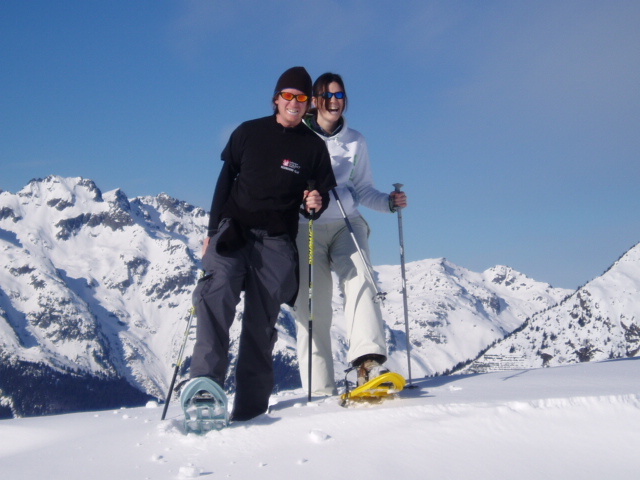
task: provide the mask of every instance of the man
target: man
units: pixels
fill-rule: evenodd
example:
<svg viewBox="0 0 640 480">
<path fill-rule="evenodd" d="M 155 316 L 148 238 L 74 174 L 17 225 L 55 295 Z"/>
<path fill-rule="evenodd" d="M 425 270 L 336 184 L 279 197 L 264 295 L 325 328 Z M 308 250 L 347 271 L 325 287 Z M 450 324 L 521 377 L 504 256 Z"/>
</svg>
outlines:
<svg viewBox="0 0 640 480">
<path fill-rule="evenodd" d="M 222 154 L 223 166 L 215 189 L 203 259 L 205 274 L 196 287 L 193 297 L 197 318 L 197 336 L 191 363 L 191 378 L 207 376 L 223 387 L 228 368 L 229 332 L 242 289 L 246 292 L 236 372 L 236 395 L 231 419 L 237 421 L 248 420 L 267 411 L 269 398 L 274 386 L 272 351 L 277 339 L 275 325 L 282 303 L 293 303 L 298 289 L 297 260 L 295 241 L 301 203 L 305 215 L 319 214 L 328 206 L 328 192 L 336 185 L 327 149 L 323 141 L 301 123 L 309 107 L 312 83 L 310 76 L 303 67 L 293 67 L 282 74 L 277 82 L 273 99 L 275 114 L 243 123 L 233 132 Z M 316 188 L 307 188 L 312 181 Z"/>
</svg>

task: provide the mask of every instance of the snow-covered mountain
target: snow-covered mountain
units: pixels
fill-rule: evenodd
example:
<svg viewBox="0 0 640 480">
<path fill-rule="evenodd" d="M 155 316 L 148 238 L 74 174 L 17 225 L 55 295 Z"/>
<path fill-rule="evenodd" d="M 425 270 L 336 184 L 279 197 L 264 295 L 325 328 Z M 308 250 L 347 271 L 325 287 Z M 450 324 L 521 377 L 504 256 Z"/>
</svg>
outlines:
<svg viewBox="0 0 640 480">
<path fill-rule="evenodd" d="M 2 403 L 16 414 L 71 410 L 84 407 L 77 400 L 85 392 L 99 406 L 142 400 L 149 395 L 158 396 L 164 387 L 167 367 L 181 319 L 185 317 L 190 293 L 197 271 L 194 253 L 196 237 L 202 234 L 206 220 L 205 212 L 164 195 L 129 200 L 121 190 L 115 190 L 104 195 L 90 179 L 52 177 L 33 181 L 17 194 L 0 192 L 0 343 Z"/>
<path fill-rule="evenodd" d="M 506 338 L 490 348 L 462 371 L 467 372 L 483 372 L 519 368 L 534 368 L 544 366 L 555 366 L 573 363 L 632 357 L 640 351 L 640 243 L 628 251 L 601 276 L 588 283 L 556 306 L 536 314 Z"/>
<path fill-rule="evenodd" d="M 545 283 L 535 281 L 506 266 L 497 266 L 480 273 L 473 272 L 441 258 L 408 263 L 406 268 L 409 325 L 412 344 L 412 374 L 417 377 L 445 373 L 460 362 L 474 357 L 486 346 L 504 337 L 519 326 L 532 314 L 556 304 L 571 291 L 554 288 Z M 381 266 L 376 268 L 380 283 L 388 292 L 388 300 L 383 306 L 384 316 L 394 334 L 388 339 L 393 363 L 406 352 L 404 312 L 402 304 L 401 278 L 398 266 Z M 402 364 L 397 364 L 398 371 L 405 371 Z"/>
<path fill-rule="evenodd" d="M 185 332 L 193 287 L 198 277 L 200 250 L 208 219 L 205 211 L 165 195 L 129 199 L 120 189 L 103 194 L 92 180 L 52 176 L 32 181 L 18 193 L 0 191 L 0 416 L 28 415 L 138 404 L 150 397 L 164 398 L 176 355 Z M 537 312 L 549 309 L 573 292 L 529 279 L 508 267 L 498 266 L 481 273 L 472 272 L 443 259 L 407 263 L 407 282 L 413 378 L 445 373 L 516 329 Z M 388 293 L 382 308 L 388 327 L 389 366 L 402 373 L 407 374 L 406 338 L 399 266 L 380 266 L 375 268 L 382 290 Z M 295 347 L 295 327 L 290 310 L 282 308 L 275 354 L 278 389 L 288 389 L 299 385 Z M 346 344 L 340 293 L 337 287 L 334 293 L 334 352 L 337 376 L 346 365 Z M 236 321 L 231 332 L 236 339 L 240 324 Z M 231 355 L 238 349 L 234 341 Z"/>
</svg>

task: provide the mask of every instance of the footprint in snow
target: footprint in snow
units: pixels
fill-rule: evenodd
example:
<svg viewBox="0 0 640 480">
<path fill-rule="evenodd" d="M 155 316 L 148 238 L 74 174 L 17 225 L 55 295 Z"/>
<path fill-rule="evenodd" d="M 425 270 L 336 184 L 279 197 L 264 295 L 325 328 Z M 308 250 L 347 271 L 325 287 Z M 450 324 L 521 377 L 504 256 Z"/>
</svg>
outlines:
<svg viewBox="0 0 640 480">
<path fill-rule="evenodd" d="M 320 430 L 313 430 L 309 432 L 309 437 L 313 443 L 322 443 L 332 438 L 331 437 L 331 436 L 324 432 Z"/>
<path fill-rule="evenodd" d="M 178 477 L 182 479 L 194 478 L 199 477 L 203 470 L 197 467 L 192 464 L 188 464 L 179 468 Z"/>
</svg>

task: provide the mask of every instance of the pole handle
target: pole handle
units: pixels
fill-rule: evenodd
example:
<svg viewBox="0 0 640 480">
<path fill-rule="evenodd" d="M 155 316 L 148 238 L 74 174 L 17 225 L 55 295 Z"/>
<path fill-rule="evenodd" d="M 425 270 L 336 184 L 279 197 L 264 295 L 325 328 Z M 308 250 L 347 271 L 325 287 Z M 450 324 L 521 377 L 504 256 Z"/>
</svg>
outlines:
<svg viewBox="0 0 640 480">
<path fill-rule="evenodd" d="M 314 179 L 308 179 L 307 182 L 307 190 L 310 192 L 314 190 L 315 190 L 315 183 L 316 183 Z M 315 219 L 316 215 L 316 211 L 315 209 L 311 209 L 309 213 L 310 217 L 311 222 Z"/>
<path fill-rule="evenodd" d="M 393 191 L 398 193 L 403 191 L 402 190 L 403 184 L 399 183 L 394 183 L 393 185 L 395 190 Z M 401 213 L 402 207 L 396 206 L 398 207 L 394 207 L 396 210 L 399 216 L 403 215 Z"/>
</svg>

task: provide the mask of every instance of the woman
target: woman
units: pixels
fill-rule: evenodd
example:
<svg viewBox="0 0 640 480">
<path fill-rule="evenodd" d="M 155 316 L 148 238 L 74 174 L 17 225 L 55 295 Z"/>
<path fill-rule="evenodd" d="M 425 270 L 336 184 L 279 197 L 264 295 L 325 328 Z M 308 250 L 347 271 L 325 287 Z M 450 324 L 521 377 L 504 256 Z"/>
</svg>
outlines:
<svg viewBox="0 0 640 480">
<path fill-rule="evenodd" d="M 344 307 L 349 347 L 347 360 L 358 369 L 358 385 L 389 371 L 382 365 L 387 359 L 384 325 L 379 305 L 375 300 L 377 290 L 370 280 L 337 203 L 333 199 L 321 218 L 314 221 L 313 336 L 312 377 L 311 392 L 317 395 L 336 395 L 330 331 L 332 322 L 332 271 L 337 274 L 344 294 Z M 306 125 L 325 141 L 330 154 L 333 171 L 338 185 L 336 190 L 354 231 L 358 244 L 368 259 L 369 255 L 368 240 L 369 226 L 358 210 L 359 204 L 381 212 L 393 212 L 407 205 L 407 196 L 402 192 L 382 193 L 374 187 L 366 139 L 357 131 L 349 128 L 343 114 L 347 106 L 347 96 L 342 77 L 333 73 L 324 73 L 313 84 L 313 109 L 305 119 Z M 301 281 L 294 312 L 297 325 L 297 349 L 302 381 L 305 388 L 308 384 L 309 339 L 308 335 L 309 313 L 309 287 Z M 308 219 L 301 217 L 297 243 L 300 259 L 300 279 L 308 278 Z"/>
</svg>

